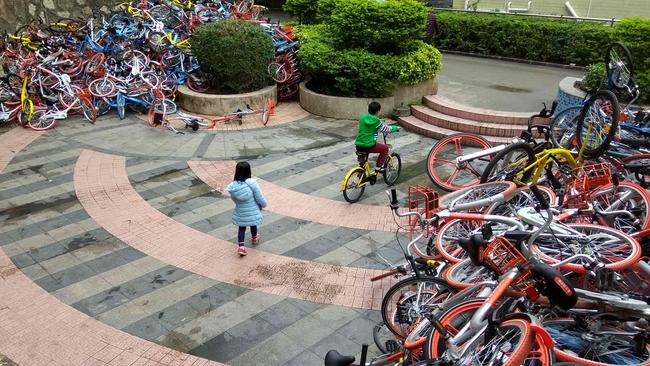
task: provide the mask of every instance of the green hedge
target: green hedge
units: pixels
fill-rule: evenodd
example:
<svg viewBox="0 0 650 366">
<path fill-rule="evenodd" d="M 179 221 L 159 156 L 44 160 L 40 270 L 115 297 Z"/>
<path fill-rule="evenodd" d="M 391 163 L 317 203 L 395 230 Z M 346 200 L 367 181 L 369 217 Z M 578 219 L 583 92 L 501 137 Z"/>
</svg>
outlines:
<svg viewBox="0 0 650 366">
<path fill-rule="evenodd" d="M 597 23 L 562 20 L 552 20 L 520 16 L 486 15 L 466 13 L 440 12 L 437 16 L 442 33 L 434 40 L 437 48 L 467 52 L 566 64 L 585 65 L 602 61 L 605 48 L 614 38 L 613 28 Z"/>
<path fill-rule="evenodd" d="M 547 19 L 522 16 L 444 12 L 437 13 L 441 33 L 434 41 L 435 45 L 441 49 L 564 64 L 573 64 L 584 66 L 603 62 L 607 46 L 614 41 L 621 41 L 629 47 L 633 55 L 636 79 L 641 88 L 641 102 L 650 103 L 650 35 L 650 19 L 628 18 L 612 27 L 608 24 L 556 19 Z"/>
<path fill-rule="evenodd" d="M 406 43 L 404 48 L 408 51 L 400 55 L 387 54 L 383 55 L 374 53 L 363 49 L 342 49 L 336 46 L 329 36 L 330 27 L 325 24 L 307 26 L 300 26 L 295 29 L 301 43 L 301 47 L 299 55 L 302 70 L 309 74 L 314 82 L 310 87 L 320 87 L 317 91 L 325 94 L 356 97 L 383 97 L 391 95 L 398 81 L 407 84 L 414 84 L 434 77 L 439 73 L 441 66 L 441 53 L 432 46 L 420 41 L 411 41 Z"/>
<path fill-rule="evenodd" d="M 257 23 L 241 20 L 225 20 L 211 23 L 200 26 L 193 35 L 192 42 L 192 50 L 209 80 L 210 85 L 216 92 L 225 93 L 242 93 L 254 91 L 273 84 L 273 81 L 268 73 L 268 65 L 273 61 L 275 54 L 275 49 L 272 38 Z"/>
</svg>

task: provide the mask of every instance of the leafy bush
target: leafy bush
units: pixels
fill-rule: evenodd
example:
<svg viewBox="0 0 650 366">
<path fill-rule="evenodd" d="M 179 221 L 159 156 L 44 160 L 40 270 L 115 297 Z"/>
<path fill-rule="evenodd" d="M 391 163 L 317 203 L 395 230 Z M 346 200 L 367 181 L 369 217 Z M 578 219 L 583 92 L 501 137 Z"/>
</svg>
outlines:
<svg viewBox="0 0 650 366">
<path fill-rule="evenodd" d="M 589 93 L 593 93 L 602 88 L 603 84 L 607 77 L 605 65 L 604 63 L 597 63 L 586 66 L 585 73 L 582 82 L 582 88 Z"/>
<path fill-rule="evenodd" d="M 414 84 L 433 78 L 439 73 L 441 66 L 441 53 L 432 46 L 418 40 L 409 42 L 403 47 L 408 51 L 401 55 L 382 55 L 359 49 L 346 50 L 338 48 L 328 37 L 328 32 L 331 28 L 327 25 L 302 26 L 294 29 L 301 42 L 301 49 L 299 54 L 301 68 L 311 76 L 313 81 L 309 86 L 319 88 L 318 92 L 335 95 L 361 97 L 383 97 L 391 95 L 398 81 L 407 84 Z"/>
<path fill-rule="evenodd" d="M 253 22 L 238 20 L 225 20 L 200 26 L 193 35 L 192 42 L 192 51 L 196 56 L 212 87 L 223 93 L 242 93 L 254 91 L 273 84 L 273 82 L 268 73 L 267 68 L 274 58 L 275 50 L 271 36 L 264 32 L 260 26 Z"/>
<path fill-rule="evenodd" d="M 318 6 L 318 2 L 315 0 L 287 0 L 283 6 L 283 10 L 292 16 L 300 18 L 301 23 L 309 24 L 315 22 L 317 13 Z"/>
<path fill-rule="evenodd" d="M 350 48 L 360 48 L 379 53 L 401 52 L 406 41 L 422 38 L 428 9 L 420 2 L 416 0 L 385 0 L 381 2 L 372 0 L 338 0 L 335 4 L 328 22 L 332 27 L 332 36 L 339 47 Z"/>
<path fill-rule="evenodd" d="M 439 74 L 441 67 L 441 53 L 434 47 L 421 41 L 414 41 L 407 46 L 408 52 L 397 58 L 398 68 L 398 81 L 407 84 L 415 84 L 433 78 Z"/>
</svg>

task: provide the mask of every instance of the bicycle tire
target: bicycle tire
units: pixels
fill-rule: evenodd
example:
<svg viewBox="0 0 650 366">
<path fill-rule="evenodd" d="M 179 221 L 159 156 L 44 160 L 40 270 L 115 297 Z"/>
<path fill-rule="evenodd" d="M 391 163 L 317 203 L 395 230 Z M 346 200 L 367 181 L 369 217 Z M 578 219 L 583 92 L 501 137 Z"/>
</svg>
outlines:
<svg viewBox="0 0 650 366">
<path fill-rule="evenodd" d="M 612 184 L 600 187 L 590 193 L 590 200 L 594 205 L 599 205 L 600 210 L 606 210 L 605 204 L 607 205 L 616 204 L 615 210 L 623 210 L 633 214 L 639 222 L 635 224 L 634 220 L 624 215 L 620 215 L 615 217 L 604 217 L 599 218 L 600 223 L 629 234 L 633 234 L 639 231 L 650 228 L 650 193 L 642 187 L 632 182 L 620 182 L 616 187 Z M 623 194 L 614 198 L 609 197 L 609 194 L 614 192 Z M 604 204 L 600 204 L 604 200 L 608 201 Z"/>
<path fill-rule="evenodd" d="M 45 131 L 50 129 L 55 126 L 56 121 L 55 119 L 50 117 L 46 118 L 42 118 L 38 116 L 34 116 L 28 124 L 31 129 L 37 131 Z"/>
<path fill-rule="evenodd" d="M 516 191 L 516 185 L 511 182 L 491 182 L 477 185 L 462 189 L 445 195 L 439 198 L 439 207 L 442 209 L 450 209 L 454 211 L 462 211 L 472 209 L 483 209 L 495 203 L 507 201 L 512 198 Z"/>
<path fill-rule="evenodd" d="M 650 154 L 638 154 L 627 157 L 621 159 L 622 166 L 620 168 L 620 172 L 624 173 L 627 180 L 636 179 L 639 185 L 640 185 L 644 188 L 648 188 L 650 181 Z"/>
<path fill-rule="evenodd" d="M 389 186 L 394 186 L 399 179 L 401 172 L 402 167 L 401 158 L 399 154 L 395 153 L 391 153 L 387 159 L 384 165 L 385 169 L 383 175 L 384 182 Z M 389 176 L 389 172 L 395 172 L 395 174 Z"/>
<path fill-rule="evenodd" d="M 459 170 L 458 166 L 454 161 L 437 156 L 444 153 L 446 146 L 453 144 L 455 157 L 463 155 L 463 145 L 474 146 L 483 149 L 488 149 L 492 146 L 486 139 L 478 135 L 465 133 L 460 133 L 445 137 L 436 143 L 431 149 L 427 158 L 427 173 L 432 182 L 439 188 L 450 192 L 480 183 L 480 176 L 482 172 L 482 167 L 477 169 L 469 163 L 464 167 Z M 452 166 L 454 170 L 446 180 L 438 171 L 445 166 Z M 467 173 L 462 178 L 468 179 L 468 184 L 453 184 L 455 180 L 462 172 Z"/>
<path fill-rule="evenodd" d="M 592 95 L 582 108 L 576 127 L 576 139 L 578 150 L 583 152 L 583 157 L 593 159 L 603 154 L 607 149 L 616 133 L 619 124 L 620 106 L 616 97 L 611 91 L 605 90 L 600 90 Z M 592 145 L 588 144 L 583 147 L 584 142 L 582 138 L 596 136 Z M 595 133 L 591 131 L 589 136 L 585 136 L 585 128 L 591 129 L 596 128 Z M 601 133 L 604 129 L 605 134 L 603 138 Z M 604 118 L 601 114 L 605 114 Z M 600 123 L 601 118 L 603 123 Z"/>
<path fill-rule="evenodd" d="M 441 274 L 441 278 L 458 290 L 462 290 L 467 289 L 475 285 L 475 284 L 483 281 L 492 279 L 492 273 L 484 267 L 480 266 L 474 266 L 470 259 L 465 259 L 446 268 Z"/>
<path fill-rule="evenodd" d="M 261 119 L 263 126 L 267 126 L 268 123 L 270 118 L 270 113 L 273 101 L 269 98 L 264 104 L 261 115 Z"/>
<path fill-rule="evenodd" d="M 522 186 L 528 183 L 535 170 L 533 169 L 523 170 L 536 160 L 534 151 L 530 145 L 526 143 L 515 143 L 508 146 L 498 153 L 495 156 L 487 165 L 481 177 L 481 183 L 497 181 L 514 181 L 517 185 Z M 504 164 L 506 167 L 499 167 L 498 164 Z"/>
<path fill-rule="evenodd" d="M 535 337 L 529 322 L 522 319 L 512 319 L 501 323 L 498 327 L 502 333 L 504 329 L 510 329 L 521 334 L 517 339 L 516 343 L 509 341 L 501 347 L 486 347 L 487 353 L 494 352 L 493 356 L 502 356 L 497 354 L 496 350 L 506 351 L 503 347 L 509 344 L 514 347 L 510 350 L 510 356 L 508 360 L 498 365 L 507 366 L 519 366 L 523 364 L 532 349 Z M 446 311 L 443 315 L 439 317 L 440 322 L 450 333 L 454 333 L 455 329 L 460 329 L 484 303 L 486 299 L 469 299 Z M 446 344 L 442 339 L 439 332 L 434 331 L 429 334 L 425 348 L 426 357 L 430 359 L 437 359 L 442 358 L 447 349 Z M 472 357 L 476 357 L 482 350 L 477 346 L 472 352 Z M 495 332 L 495 337 L 500 332 Z M 495 363 L 487 363 L 491 365 L 495 365 Z"/>
<path fill-rule="evenodd" d="M 623 332 L 615 337 L 615 331 L 619 329 L 613 324 L 598 324 L 599 328 L 605 327 L 609 332 L 608 337 L 599 337 L 590 333 L 596 332 L 588 327 L 589 319 L 578 322 L 573 318 L 557 318 L 545 320 L 542 325 L 551 336 L 554 342 L 554 348 L 557 359 L 561 361 L 574 362 L 580 365 L 591 366 L 632 365 L 650 365 L 650 343 L 646 344 L 644 355 L 638 355 L 633 348 L 635 344 L 633 337 Z M 618 341 L 615 346 L 607 346 L 607 342 L 613 342 Z M 605 353 L 601 355 L 595 354 L 600 349 L 604 349 Z"/>
<path fill-rule="evenodd" d="M 209 87 L 206 81 L 204 76 L 199 72 L 192 72 L 194 73 L 189 73 L 186 79 L 187 84 L 189 88 L 193 91 L 200 93 L 204 93 L 208 91 Z"/>
<path fill-rule="evenodd" d="M 358 202 L 363 195 L 366 186 L 364 185 L 358 186 L 361 184 L 363 184 L 366 177 L 366 173 L 364 168 L 359 167 L 355 167 L 348 172 L 343 182 L 342 190 L 343 194 L 345 200 L 350 203 L 354 203 Z M 358 196 L 353 195 L 348 192 L 350 181 L 353 178 L 359 179 L 355 186 L 359 189 Z"/>
<path fill-rule="evenodd" d="M 117 95 L 116 103 L 116 107 L 120 120 L 123 120 L 125 117 L 125 107 L 126 101 L 124 96 L 121 93 Z"/>
<path fill-rule="evenodd" d="M 21 126 L 26 127 L 27 127 L 30 121 L 32 120 L 35 109 L 34 107 L 34 103 L 30 99 L 26 99 L 21 105 L 20 113 L 18 115 L 18 121 Z"/>
<path fill-rule="evenodd" d="M 519 209 L 533 206 L 539 203 L 528 187 L 520 187 L 509 201 L 492 205 L 486 210 L 486 214 L 511 217 L 516 217 Z M 538 188 L 547 199 L 551 207 L 557 203 L 557 197 L 554 191 L 549 187 L 538 185 Z"/>
<path fill-rule="evenodd" d="M 601 263 L 611 270 L 618 271 L 631 267 L 641 258 L 641 248 L 638 242 L 626 233 L 602 225 L 578 224 L 567 224 L 567 226 L 588 236 L 589 241 L 584 248 L 581 243 L 569 244 L 559 242 L 555 235 L 545 233 L 537 239 L 535 243 L 531 243 L 531 248 L 541 259 L 550 264 L 557 263 L 575 254 L 586 254 L 596 258 L 597 262 Z M 583 273 L 587 271 L 581 264 L 569 263 L 560 268 L 579 273 Z M 596 243 L 597 239 L 602 241 Z"/>
<path fill-rule="evenodd" d="M 605 59 L 605 63 L 608 81 L 613 86 L 620 91 L 627 90 L 626 86 L 629 86 L 634 74 L 634 68 L 632 56 L 628 48 L 622 42 L 613 42 L 608 47 Z"/>
<path fill-rule="evenodd" d="M 382 319 L 390 331 L 396 336 L 404 339 L 410 331 L 410 327 L 416 324 L 423 309 L 418 313 L 420 307 L 425 304 L 431 307 L 444 301 L 458 291 L 440 278 L 425 276 L 420 277 L 413 277 L 402 280 L 389 288 L 382 300 L 381 309 Z M 421 303 L 415 304 L 414 300 L 421 300 Z M 427 293 L 427 297 L 419 296 L 423 293 Z"/>
<path fill-rule="evenodd" d="M 458 238 L 468 238 L 471 232 L 480 228 L 484 224 L 479 221 L 455 219 L 446 223 L 439 229 L 435 239 L 435 245 L 438 252 L 443 258 L 451 264 L 454 264 L 462 261 L 467 258 L 467 254 L 464 249 L 458 245 Z"/>
<path fill-rule="evenodd" d="M 82 114 L 86 120 L 93 124 L 96 122 L 97 114 L 95 107 L 91 101 L 85 97 L 80 97 L 80 102 L 81 106 L 80 106 Z"/>
<path fill-rule="evenodd" d="M 574 106 L 566 109 L 555 116 L 552 120 L 549 126 L 551 141 L 555 147 L 568 149 L 570 150 L 575 145 L 575 135 L 577 122 L 582 106 Z"/>
</svg>

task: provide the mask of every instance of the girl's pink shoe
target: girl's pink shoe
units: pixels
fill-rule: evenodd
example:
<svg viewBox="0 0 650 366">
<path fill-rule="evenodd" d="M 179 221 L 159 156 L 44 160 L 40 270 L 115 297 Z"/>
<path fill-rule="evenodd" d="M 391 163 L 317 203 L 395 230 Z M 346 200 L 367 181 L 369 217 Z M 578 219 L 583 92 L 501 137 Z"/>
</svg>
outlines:
<svg viewBox="0 0 650 366">
<path fill-rule="evenodd" d="M 237 249 L 237 253 L 241 256 L 245 256 L 247 255 L 247 251 L 245 247 L 243 246 L 239 246 L 238 251 Z"/>
<path fill-rule="evenodd" d="M 257 235 L 253 237 L 252 236 L 251 243 L 252 245 L 256 245 L 260 243 L 261 238 L 259 234 Z"/>
</svg>

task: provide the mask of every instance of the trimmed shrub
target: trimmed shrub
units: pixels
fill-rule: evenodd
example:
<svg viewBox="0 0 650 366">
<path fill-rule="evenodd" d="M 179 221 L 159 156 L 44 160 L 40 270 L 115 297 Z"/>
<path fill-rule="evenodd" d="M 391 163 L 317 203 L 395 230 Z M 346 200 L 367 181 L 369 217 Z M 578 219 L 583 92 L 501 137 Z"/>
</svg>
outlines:
<svg viewBox="0 0 650 366">
<path fill-rule="evenodd" d="M 275 49 L 272 38 L 260 26 L 253 22 L 240 20 L 225 20 L 203 25 L 198 28 L 192 38 L 192 51 L 196 56 L 212 87 L 218 93 L 242 93 L 254 91 L 272 85 L 273 81 L 267 71 L 269 64 L 273 61 L 275 54 Z"/>
<path fill-rule="evenodd" d="M 435 45 L 442 49 L 533 60 L 566 64 L 586 65 L 603 61 L 606 45 L 614 39 L 614 28 L 598 23 L 542 19 L 520 16 L 507 16 L 495 14 L 487 14 L 440 12 L 438 18 L 442 34 L 435 38 Z"/>
<path fill-rule="evenodd" d="M 420 2 L 416 0 L 385 0 L 381 2 L 372 0 L 338 0 L 335 4 L 327 23 L 331 25 L 333 41 L 340 47 L 349 48 L 360 48 L 383 54 L 388 53 L 401 53 L 407 41 L 422 38 L 428 9 Z"/>
<path fill-rule="evenodd" d="M 615 28 L 615 34 L 616 38 L 628 47 L 632 55 L 634 66 L 635 81 L 639 84 L 641 91 L 639 101 L 643 103 L 650 104 L 650 19 L 646 19 L 636 17 L 623 19 Z"/>
<path fill-rule="evenodd" d="M 302 26 L 295 29 L 301 42 L 301 49 L 299 54 L 301 68 L 311 76 L 313 81 L 309 86 L 318 92 L 331 95 L 358 97 L 383 97 L 391 95 L 398 81 L 407 84 L 415 84 L 433 78 L 439 73 L 441 66 L 441 53 L 432 46 L 420 41 L 410 41 L 404 47 L 408 52 L 401 55 L 380 55 L 362 49 L 344 50 L 339 49 L 328 37 L 329 26 L 320 23 L 320 25 Z"/>
</svg>

